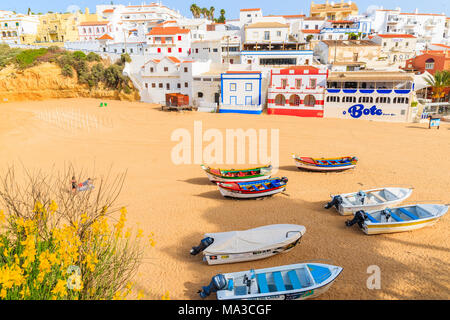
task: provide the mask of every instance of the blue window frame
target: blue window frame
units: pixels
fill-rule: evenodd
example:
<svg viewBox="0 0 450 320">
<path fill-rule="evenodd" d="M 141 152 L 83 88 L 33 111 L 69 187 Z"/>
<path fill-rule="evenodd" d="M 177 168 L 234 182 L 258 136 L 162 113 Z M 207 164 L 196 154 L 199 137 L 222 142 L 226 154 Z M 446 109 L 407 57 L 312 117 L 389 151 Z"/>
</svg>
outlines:
<svg viewBox="0 0 450 320">
<path fill-rule="evenodd" d="M 237 83 L 230 83 L 230 91 L 237 91 L 236 86 L 237 88 L 236 84 Z"/>
<path fill-rule="evenodd" d="M 245 86 L 245 91 L 252 91 L 252 83 L 246 83 Z"/>
</svg>

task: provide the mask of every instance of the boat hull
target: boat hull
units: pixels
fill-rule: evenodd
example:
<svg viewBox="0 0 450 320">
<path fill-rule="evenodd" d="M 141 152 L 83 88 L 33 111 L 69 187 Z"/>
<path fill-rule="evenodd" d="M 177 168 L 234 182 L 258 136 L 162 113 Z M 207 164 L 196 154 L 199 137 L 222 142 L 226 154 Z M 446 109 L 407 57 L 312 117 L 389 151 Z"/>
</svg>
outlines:
<svg viewBox="0 0 450 320">
<path fill-rule="evenodd" d="M 223 254 L 223 253 L 215 255 L 209 254 L 204 254 L 204 259 L 209 265 L 213 265 L 234 263 L 258 260 L 268 258 L 281 253 L 286 253 L 292 250 L 298 243 L 301 237 L 295 240 L 291 243 L 285 246 L 280 248 L 276 248 L 268 250 L 248 252 L 228 254 Z"/>
<path fill-rule="evenodd" d="M 210 181 L 215 183 L 218 182 L 245 182 L 261 180 L 269 179 L 271 176 L 270 174 L 257 176 L 250 178 L 245 178 L 227 177 L 223 177 L 214 175 L 207 172 L 205 172 L 207 176 Z"/>
<path fill-rule="evenodd" d="M 334 167 L 324 167 L 306 164 L 295 159 L 295 163 L 298 169 L 301 170 L 313 171 L 322 172 L 335 172 L 342 171 L 354 168 L 357 166 L 354 164 L 344 166 Z"/>
<path fill-rule="evenodd" d="M 284 186 L 276 189 L 263 192 L 245 193 L 241 191 L 232 191 L 228 189 L 224 188 L 219 185 L 219 190 L 224 197 L 228 197 L 244 199 L 256 198 L 260 198 L 274 195 L 278 193 L 284 192 L 287 189 Z"/>
<path fill-rule="evenodd" d="M 369 223 L 365 223 L 362 228 L 363 232 L 369 235 L 377 234 L 392 233 L 405 232 L 420 229 L 425 227 L 434 225 L 440 218 L 436 217 L 425 220 L 407 222 L 405 223 L 375 223 L 377 224 Z"/>
</svg>

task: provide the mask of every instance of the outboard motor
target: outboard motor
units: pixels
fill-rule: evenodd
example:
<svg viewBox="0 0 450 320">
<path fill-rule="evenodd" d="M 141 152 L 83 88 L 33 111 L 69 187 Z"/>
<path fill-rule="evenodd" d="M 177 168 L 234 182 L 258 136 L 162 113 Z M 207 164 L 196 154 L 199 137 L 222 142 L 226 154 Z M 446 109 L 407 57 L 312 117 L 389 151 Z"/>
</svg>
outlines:
<svg viewBox="0 0 450 320">
<path fill-rule="evenodd" d="M 331 202 L 330 202 L 323 208 L 327 209 L 331 208 L 333 205 L 338 211 L 339 207 L 339 206 L 343 201 L 342 197 L 339 195 L 335 196 L 334 196 Z"/>
<path fill-rule="evenodd" d="M 288 182 L 288 178 L 286 177 L 282 177 L 280 180 L 285 183 L 287 183 Z"/>
<path fill-rule="evenodd" d="M 359 200 L 363 206 L 366 196 L 367 198 L 367 194 L 363 191 L 358 191 L 358 193 L 356 195 Z"/>
<path fill-rule="evenodd" d="M 347 227 L 353 226 L 356 222 L 358 224 L 360 228 L 363 228 L 363 224 L 366 219 L 366 216 L 364 211 L 362 210 L 356 212 L 353 219 L 351 220 L 347 220 L 345 223 Z"/>
<path fill-rule="evenodd" d="M 203 251 L 214 242 L 214 239 L 210 237 L 208 237 L 203 239 L 202 239 L 199 245 L 195 247 L 192 248 L 190 252 L 191 255 L 196 255 L 201 252 Z"/>
<path fill-rule="evenodd" d="M 219 274 L 215 276 L 214 276 L 208 286 L 204 286 L 203 285 L 202 290 L 198 291 L 199 294 L 201 298 L 205 298 L 209 296 L 210 294 L 226 288 L 229 284 L 223 274 Z M 230 281 L 230 284 L 232 287 L 232 281 Z M 227 288 L 231 290 L 233 288 Z"/>
</svg>

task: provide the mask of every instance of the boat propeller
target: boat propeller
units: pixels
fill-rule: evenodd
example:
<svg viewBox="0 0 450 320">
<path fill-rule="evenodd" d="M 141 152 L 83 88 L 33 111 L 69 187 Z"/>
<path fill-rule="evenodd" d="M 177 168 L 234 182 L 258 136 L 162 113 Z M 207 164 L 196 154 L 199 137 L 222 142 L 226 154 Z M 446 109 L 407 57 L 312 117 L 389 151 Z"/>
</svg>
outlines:
<svg viewBox="0 0 450 320">
<path fill-rule="evenodd" d="M 342 197 L 339 195 L 335 196 L 334 196 L 331 202 L 327 203 L 328 204 L 323 208 L 328 209 L 332 207 L 335 206 L 336 209 L 339 209 L 339 206 L 343 201 Z"/>
<path fill-rule="evenodd" d="M 363 228 L 363 224 L 366 219 L 366 215 L 364 211 L 362 210 L 356 212 L 353 219 L 351 220 L 347 220 L 345 223 L 346 226 L 349 227 L 353 226 L 356 222 L 360 228 Z"/>
</svg>

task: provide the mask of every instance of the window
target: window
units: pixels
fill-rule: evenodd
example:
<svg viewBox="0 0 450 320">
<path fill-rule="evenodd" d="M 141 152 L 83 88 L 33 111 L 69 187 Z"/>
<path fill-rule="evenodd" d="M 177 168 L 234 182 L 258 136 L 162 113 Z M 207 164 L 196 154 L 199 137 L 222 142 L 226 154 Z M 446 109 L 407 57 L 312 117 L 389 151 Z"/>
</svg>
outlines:
<svg viewBox="0 0 450 320">
<path fill-rule="evenodd" d="M 161 48 L 157 48 L 157 52 L 160 53 L 161 53 Z"/>
<path fill-rule="evenodd" d="M 152 88 L 156 88 L 156 84 L 154 83 L 152 83 Z"/>
<path fill-rule="evenodd" d="M 281 86 L 283 89 L 286 88 L 287 84 L 287 79 L 282 79 L 281 82 Z"/>
<path fill-rule="evenodd" d="M 188 68 L 186 67 L 184 67 L 184 72 L 187 73 L 188 72 Z"/>
<path fill-rule="evenodd" d="M 284 106 L 286 102 L 286 100 L 284 96 L 285 95 L 279 94 L 275 97 L 275 105 L 280 106 Z"/>
<path fill-rule="evenodd" d="M 430 70 L 434 69 L 434 59 L 430 58 L 431 59 L 427 59 L 425 63 L 425 69 Z"/>
<path fill-rule="evenodd" d="M 270 40 L 270 31 L 264 31 L 264 40 Z"/>
<path fill-rule="evenodd" d="M 181 53 L 182 52 L 182 48 L 178 48 L 178 52 Z"/>
<path fill-rule="evenodd" d="M 154 68 L 152 67 L 150 67 L 150 72 L 154 72 Z"/>
<path fill-rule="evenodd" d="M 245 90 L 248 91 L 252 91 L 252 83 L 246 83 L 245 86 Z"/>
<path fill-rule="evenodd" d="M 171 53 L 172 51 L 172 49 L 170 48 L 168 48 L 168 53 Z"/>
<path fill-rule="evenodd" d="M 198 98 L 203 98 L 203 93 L 202 92 L 198 92 L 197 96 L 198 94 Z"/>
<path fill-rule="evenodd" d="M 236 91 L 236 83 L 230 83 L 230 91 Z"/>
<path fill-rule="evenodd" d="M 168 83 L 166 83 L 166 89 L 169 90 L 170 90 L 170 84 Z"/>
<path fill-rule="evenodd" d="M 159 83 L 159 88 L 163 88 L 163 84 L 161 83 Z"/>
<path fill-rule="evenodd" d="M 281 31 L 277 31 L 277 36 L 280 37 L 281 37 Z"/>
<path fill-rule="evenodd" d="M 305 25 L 305 29 L 309 29 L 309 25 Z"/>
<path fill-rule="evenodd" d="M 316 101 L 315 97 L 312 95 L 307 95 L 306 97 L 305 95 L 304 101 L 304 105 L 309 107 L 313 107 L 315 105 Z"/>
<path fill-rule="evenodd" d="M 182 88 L 181 87 L 181 83 L 178 83 L 177 86 L 178 89 Z"/>
<path fill-rule="evenodd" d="M 301 79 L 296 79 L 295 81 L 295 85 L 297 89 L 301 88 Z"/>
<path fill-rule="evenodd" d="M 168 72 L 168 67 L 164 67 L 164 72 Z"/>
<path fill-rule="evenodd" d="M 347 96 L 343 97 L 343 98 L 342 102 L 355 103 L 356 101 L 356 97 L 352 96 Z"/>
<path fill-rule="evenodd" d="M 188 82 L 185 82 L 185 88 L 188 88 Z"/>
<path fill-rule="evenodd" d="M 291 95 L 289 101 L 290 106 L 299 106 L 300 104 L 300 98 L 299 96 L 294 94 L 295 95 Z"/>
<path fill-rule="evenodd" d="M 148 83 L 145 83 L 145 88 L 148 88 Z"/>
<path fill-rule="evenodd" d="M 218 52 L 218 49 L 217 48 L 213 48 L 213 52 Z"/>
<path fill-rule="evenodd" d="M 311 89 L 315 89 L 316 87 L 316 81 L 318 80 L 314 79 L 310 79 L 310 87 Z"/>
<path fill-rule="evenodd" d="M 178 36 L 178 41 L 181 41 L 182 39 L 182 37 L 180 36 Z"/>
</svg>

